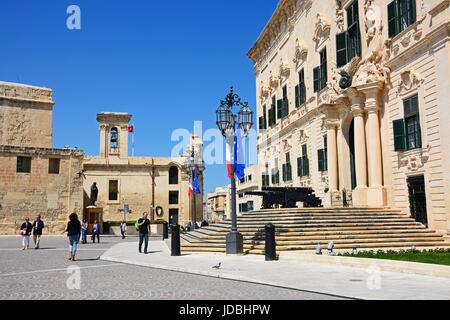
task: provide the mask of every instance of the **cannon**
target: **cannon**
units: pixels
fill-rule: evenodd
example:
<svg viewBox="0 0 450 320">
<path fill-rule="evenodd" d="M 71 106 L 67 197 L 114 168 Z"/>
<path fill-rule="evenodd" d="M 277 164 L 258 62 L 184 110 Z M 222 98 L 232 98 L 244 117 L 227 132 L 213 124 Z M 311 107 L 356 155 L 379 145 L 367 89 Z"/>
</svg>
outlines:
<svg viewBox="0 0 450 320">
<path fill-rule="evenodd" d="M 262 209 L 270 209 L 277 205 L 281 206 L 283 208 L 297 208 L 297 202 L 302 202 L 304 207 L 323 207 L 321 199 L 315 196 L 314 190 L 311 188 L 298 188 L 290 187 L 292 188 L 272 187 L 265 187 L 260 191 L 245 192 L 246 195 L 262 196 L 263 198 Z"/>
</svg>

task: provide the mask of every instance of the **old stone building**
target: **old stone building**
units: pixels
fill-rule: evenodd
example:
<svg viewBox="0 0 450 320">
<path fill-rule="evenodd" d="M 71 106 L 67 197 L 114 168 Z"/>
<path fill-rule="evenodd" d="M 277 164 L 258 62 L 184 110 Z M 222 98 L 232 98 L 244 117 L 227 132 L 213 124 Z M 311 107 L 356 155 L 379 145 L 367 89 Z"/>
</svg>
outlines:
<svg viewBox="0 0 450 320">
<path fill-rule="evenodd" d="M 432 228 L 446 232 L 450 231 L 450 132 L 448 108 L 450 101 L 450 2 L 446 0 L 281 0 L 274 14 L 248 54 L 254 64 L 257 92 L 257 110 L 259 121 L 258 148 L 260 174 L 264 185 L 312 187 L 328 206 L 342 206 L 344 202 L 355 207 L 389 207 L 399 209 Z"/>
<path fill-rule="evenodd" d="M 231 208 L 230 191 L 231 185 L 223 187 L 217 187 L 215 191 L 207 194 L 208 216 L 212 222 L 224 221 L 231 218 Z"/>
<path fill-rule="evenodd" d="M 59 233 L 63 231 L 67 217 L 70 212 L 82 213 L 83 200 L 82 185 L 82 163 L 84 154 L 81 150 L 71 149 L 53 149 L 52 144 L 52 112 L 54 103 L 50 89 L 36 87 L 4 82 L 0 82 L 0 234 L 17 234 L 17 229 L 23 222 L 24 218 L 28 217 L 32 220 L 40 213 L 47 224 L 47 232 L 54 233 Z"/>
<path fill-rule="evenodd" d="M 243 180 L 237 182 L 237 210 L 238 214 L 249 212 L 256 210 L 260 210 L 262 205 L 262 197 L 246 194 L 248 192 L 257 191 L 261 191 L 261 177 L 258 165 L 254 165 L 245 169 L 245 176 Z"/>
<path fill-rule="evenodd" d="M 154 220 L 165 220 L 171 223 L 177 221 L 181 226 L 192 220 L 192 201 L 188 194 L 190 178 L 184 167 L 186 157 L 189 157 L 192 145 L 201 158 L 202 142 L 197 136 L 191 136 L 190 144 L 186 149 L 186 155 L 176 158 L 134 157 L 129 156 L 129 123 L 132 116 L 126 113 L 101 113 L 97 115 L 100 131 L 100 155 L 86 157 L 83 163 L 84 175 L 84 205 L 88 208 L 91 187 L 95 181 L 99 190 L 97 206 L 103 209 L 103 221 L 116 222 L 122 221 L 124 215 L 120 210 L 127 204 L 132 213 L 124 217 L 131 222 L 141 216 L 143 212 L 148 212 Z M 203 198 L 201 194 L 196 196 L 196 221 L 203 221 Z M 199 179 L 200 189 L 203 190 L 203 173 L 199 171 Z"/>
<path fill-rule="evenodd" d="M 16 234 L 18 228 L 27 216 L 32 220 L 40 214 L 46 223 L 46 233 L 59 234 L 63 232 L 68 215 L 73 212 L 79 214 L 80 218 L 91 212 L 102 213 L 96 216 L 101 222 L 118 222 L 125 218 L 129 221 L 134 220 L 144 212 L 148 212 L 154 220 L 162 220 L 184 224 L 192 219 L 193 206 L 192 197 L 188 198 L 189 176 L 184 167 L 185 159 L 190 156 L 192 146 L 201 159 L 202 141 L 193 135 L 185 154 L 175 158 L 129 157 L 128 143 L 130 115 L 123 113 L 100 113 L 97 119 L 100 126 L 100 156 L 86 156 L 83 151 L 76 149 L 54 149 L 52 139 L 52 114 L 54 103 L 51 89 L 11 83 L 0 82 L 0 234 Z M 91 186 L 95 181 L 98 188 L 98 200 L 90 211 L 85 209 L 91 206 L 90 195 Z M 203 198 L 201 194 L 196 196 L 196 212 L 197 220 L 203 220 Z M 127 204 L 132 212 L 124 216 L 119 210 Z M 199 172 L 200 189 L 203 190 L 203 172 Z"/>
</svg>

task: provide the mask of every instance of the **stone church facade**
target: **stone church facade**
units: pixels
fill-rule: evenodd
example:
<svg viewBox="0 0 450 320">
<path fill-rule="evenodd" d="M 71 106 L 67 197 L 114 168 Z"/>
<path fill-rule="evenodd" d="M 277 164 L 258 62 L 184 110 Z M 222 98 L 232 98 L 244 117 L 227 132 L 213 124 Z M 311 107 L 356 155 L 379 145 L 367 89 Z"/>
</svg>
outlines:
<svg viewBox="0 0 450 320">
<path fill-rule="evenodd" d="M 53 147 L 52 114 L 54 103 L 52 89 L 13 83 L 0 82 L 0 234 L 18 234 L 18 228 L 28 216 L 33 221 L 37 215 L 41 215 L 47 226 L 45 233 L 61 234 L 64 230 L 69 214 L 75 212 L 81 217 L 86 214 L 86 208 L 90 206 L 90 188 L 95 181 L 99 190 L 96 208 L 103 211 L 102 222 L 120 222 L 124 216 L 119 210 L 127 204 L 132 212 L 125 217 L 128 221 L 133 221 L 147 211 L 154 220 L 177 221 L 181 226 L 192 219 L 192 198 L 188 198 L 189 176 L 184 167 L 185 160 L 190 154 L 192 145 L 201 158 L 202 142 L 197 136 L 192 136 L 185 154 L 176 158 L 130 157 L 128 149 L 128 128 L 131 115 L 124 113 L 101 113 L 97 115 L 100 131 L 100 152 L 98 156 L 87 156 L 82 150 L 69 148 L 57 149 Z M 203 219 L 202 195 L 196 195 L 197 221 Z M 203 173 L 199 173 L 200 190 L 203 190 Z"/>
<path fill-rule="evenodd" d="M 281 186 L 312 187 L 328 207 L 352 206 L 357 207 L 388 207 L 400 209 L 432 228 L 446 232 L 450 232 L 450 131 L 448 109 L 450 98 L 450 0 L 325 0 L 321 1 L 301 0 L 281 0 L 274 14 L 248 54 L 254 65 L 256 79 L 258 124 L 258 162 L 263 186 Z"/>
</svg>

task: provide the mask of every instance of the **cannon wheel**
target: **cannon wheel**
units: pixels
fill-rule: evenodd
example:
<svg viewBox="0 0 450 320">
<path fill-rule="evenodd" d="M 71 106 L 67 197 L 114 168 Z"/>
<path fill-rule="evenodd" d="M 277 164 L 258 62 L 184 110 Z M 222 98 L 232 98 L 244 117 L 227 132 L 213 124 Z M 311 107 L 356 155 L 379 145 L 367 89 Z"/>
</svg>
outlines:
<svg viewBox="0 0 450 320">
<path fill-rule="evenodd" d="M 287 202 L 287 208 L 294 208 L 296 207 L 296 203 L 295 200 L 291 199 L 290 198 Z"/>
</svg>

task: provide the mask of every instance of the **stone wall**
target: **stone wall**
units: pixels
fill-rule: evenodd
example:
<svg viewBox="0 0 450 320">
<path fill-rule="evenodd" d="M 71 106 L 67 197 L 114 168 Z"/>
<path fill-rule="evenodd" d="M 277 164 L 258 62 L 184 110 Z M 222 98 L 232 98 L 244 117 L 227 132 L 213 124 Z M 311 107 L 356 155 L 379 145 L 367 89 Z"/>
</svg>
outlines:
<svg viewBox="0 0 450 320">
<path fill-rule="evenodd" d="M 32 221 L 39 213 L 47 225 L 45 233 L 60 234 L 64 231 L 68 213 L 75 212 L 81 215 L 83 202 L 82 175 L 80 175 L 84 153 L 79 150 L 65 150 L 34 148 L 25 148 L 5 146 L 0 146 L 0 234 L 18 234 L 18 228 L 28 216 Z M 31 173 L 17 173 L 17 156 L 25 156 L 32 157 Z M 60 174 L 48 174 L 50 158 L 60 158 Z"/>
<path fill-rule="evenodd" d="M 25 85 L 0 82 L 0 145 L 5 145 L 27 147 L 52 148 L 52 110 L 53 106 L 52 93 L 50 89 L 28 86 Z"/>
</svg>

